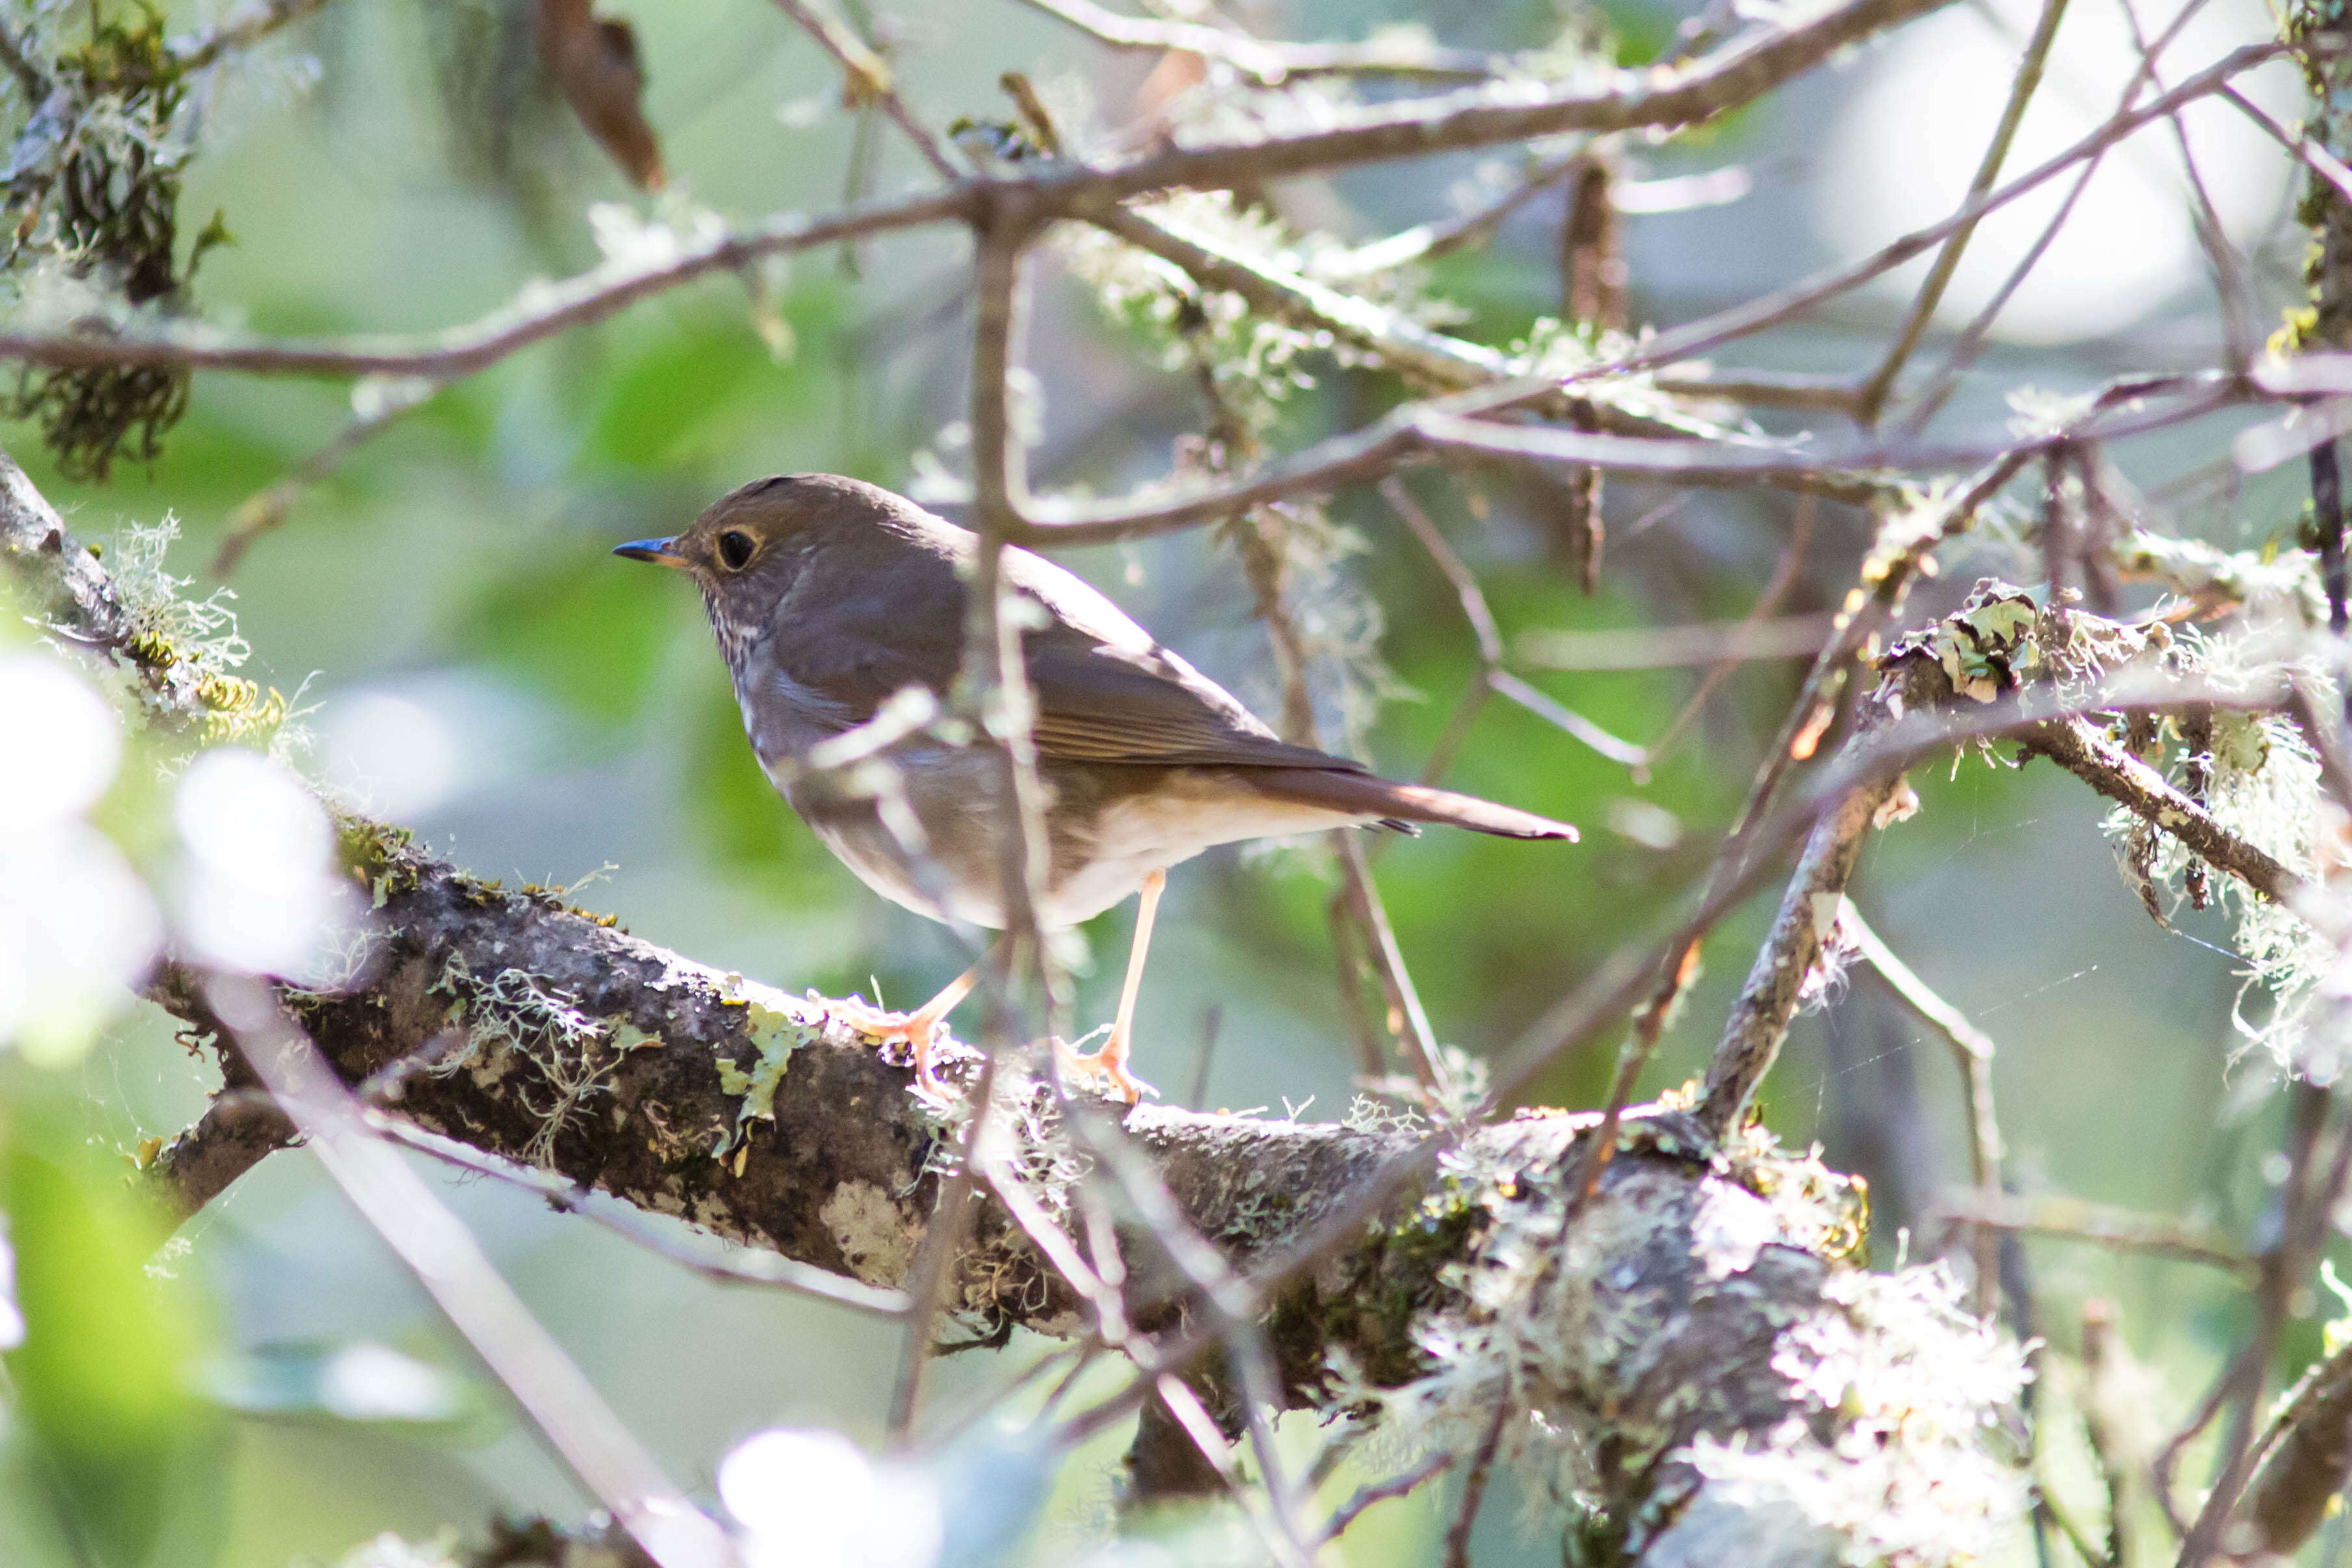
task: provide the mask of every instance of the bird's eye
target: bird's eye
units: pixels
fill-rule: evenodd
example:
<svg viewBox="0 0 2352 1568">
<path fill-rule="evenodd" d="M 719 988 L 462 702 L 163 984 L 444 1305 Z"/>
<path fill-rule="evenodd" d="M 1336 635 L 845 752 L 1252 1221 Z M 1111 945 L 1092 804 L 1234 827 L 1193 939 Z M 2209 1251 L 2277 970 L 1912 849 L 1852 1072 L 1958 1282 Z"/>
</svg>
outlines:
<svg viewBox="0 0 2352 1568">
<path fill-rule="evenodd" d="M 750 561 L 755 550 L 755 541 L 748 533 L 739 530 L 730 530 L 721 534 L 717 541 L 719 557 L 725 568 L 731 571 L 742 570 Z"/>
</svg>

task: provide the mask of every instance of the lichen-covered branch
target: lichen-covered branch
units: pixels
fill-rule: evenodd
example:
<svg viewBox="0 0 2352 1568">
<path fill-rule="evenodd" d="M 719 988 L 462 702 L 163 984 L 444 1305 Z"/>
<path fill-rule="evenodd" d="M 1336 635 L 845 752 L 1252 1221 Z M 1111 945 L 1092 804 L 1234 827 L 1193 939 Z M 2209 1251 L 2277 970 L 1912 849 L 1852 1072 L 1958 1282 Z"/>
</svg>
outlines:
<svg viewBox="0 0 2352 1568">
<path fill-rule="evenodd" d="M 1541 1116 L 1464 1132 L 1429 1178 L 1398 1194 L 1301 1272 L 1268 1269 L 1421 1141 L 1412 1126 L 1309 1124 L 1143 1107 L 1122 1124 L 1191 1229 L 1213 1245 L 1261 1318 L 1284 1402 L 1384 1411 L 1447 1448 L 1466 1399 L 1486 1429 L 1498 1395 L 1515 1401 L 1501 1452 L 1583 1499 L 1597 1561 L 1683 1563 L 1726 1531 L 1787 1543 L 1786 1562 L 1830 1563 L 1883 1548 L 1888 1501 L 1932 1498 L 1939 1563 L 1988 1539 L 2020 1506 L 2019 1469 L 1998 1437 L 1999 1415 L 2018 1388 L 2018 1353 L 1961 1314 L 1954 1284 L 1934 1269 L 1876 1276 L 1855 1268 L 1860 1211 L 1843 1180 L 1749 1134 L 1716 1145 L 1686 1113 L 1650 1109 L 1625 1119 L 1618 1155 L 1570 1227 L 1567 1190 L 1595 1119 Z M 339 1079 L 418 1128 L 740 1242 L 888 1290 L 906 1285 L 957 1140 L 898 1065 L 832 1018 L 823 999 L 793 998 L 660 949 L 542 891 L 486 883 L 420 851 L 398 831 L 345 818 L 342 861 L 374 912 L 365 955 L 341 987 L 278 993 Z M 130 664 L 169 708 L 168 652 L 129 645 L 105 574 L 12 469 L 0 500 L 6 574 L 61 641 Z M 1090 1309 L 998 1203 L 983 1202 L 947 1271 L 949 1311 L 969 1328 L 1085 1333 Z M 1009 1171 L 1047 1213 L 1071 1203 L 1086 1166 L 1046 1088 L 1013 1078 L 1000 1096 Z M 1139 1237 L 1125 1287 L 1128 1319 L 1146 1334 L 1185 1333 L 1188 1318 L 1215 1320 L 1199 1283 Z M 201 1130 L 150 1168 L 187 1206 L 221 1184 Z M 216 1025 L 193 971 L 171 968 L 154 983 L 154 998 L 201 1030 Z M 1936 1369 L 1937 1388 L 1913 1387 L 1909 1371 L 1848 1377 L 1846 1365 Z M 950 1075 L 971 1053 L 942 1045 Z"/>
<path fill-rule="evenodd" d="M 2299 880 L 2266 851 L 2221 827 L 2208 809 L 2166 780 L 2154 768 L 2107 738 L 2084 719 L 2061 719 L 2037 727 L 2027 741 L 2032 753 L 2047 757 L 2144 821 L 2174 836 L 2213 866 L 2237 876 L 2269 900 L 2285 902 Z"/>
</svg>

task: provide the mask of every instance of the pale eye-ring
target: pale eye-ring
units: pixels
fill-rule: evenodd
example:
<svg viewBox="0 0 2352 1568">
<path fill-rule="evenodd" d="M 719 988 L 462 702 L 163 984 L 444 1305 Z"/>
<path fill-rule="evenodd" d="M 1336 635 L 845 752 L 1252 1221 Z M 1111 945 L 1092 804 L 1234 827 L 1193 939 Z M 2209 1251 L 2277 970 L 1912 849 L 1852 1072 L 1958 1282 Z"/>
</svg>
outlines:
<svg viewBox="0 0 2352 1568">
<path fill-rule="evenodd" d="M 751 536 L 742 530 L 728 530 L 719 536 L 717 542 L 718 553 L 722 565 L 730 571 L 742 570 L 750 561 L 755 550 L 755 542 Z"/>
</svg>

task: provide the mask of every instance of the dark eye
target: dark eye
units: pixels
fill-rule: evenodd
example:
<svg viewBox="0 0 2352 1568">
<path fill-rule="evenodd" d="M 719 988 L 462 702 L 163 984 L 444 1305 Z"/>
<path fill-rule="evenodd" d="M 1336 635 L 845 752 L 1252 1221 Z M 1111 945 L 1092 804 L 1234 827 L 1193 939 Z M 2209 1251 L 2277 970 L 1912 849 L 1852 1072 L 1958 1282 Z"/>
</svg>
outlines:
<svg viewBox="0 0 2352 1568">
<path fill-rule="evenodd" d="M 749 563 L 754 552 L 755 541 L 749 534 L 740 530 L 730 530 L 720 535 L 717 542 L 720 561 L 728 570 L 740 570 Z"/>
</svg>

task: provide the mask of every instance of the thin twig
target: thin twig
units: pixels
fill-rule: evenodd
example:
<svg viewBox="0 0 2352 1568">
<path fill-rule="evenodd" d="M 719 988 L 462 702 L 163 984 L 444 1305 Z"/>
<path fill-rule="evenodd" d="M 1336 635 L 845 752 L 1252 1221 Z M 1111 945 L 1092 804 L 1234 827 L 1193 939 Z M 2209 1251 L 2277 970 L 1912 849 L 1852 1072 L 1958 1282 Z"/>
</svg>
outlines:
<svg viewBox="0 0 2352 1568">
<path fill-rule="evenodd" d="M 1934 990 L 1894 952 L 1863 917 L 1850 898 L 1842 895 L 1839 915 L 1840 928 L 1903 1004 L 1944 1038 L 1951 1048 L 1967 1090 L 1965 1100 L 1971 1179 L 1982 1201 L 1990 1205 L 2002 1197 L 2002 1151 L 1991 1077 L 1995 1050 L 1994 1041 Z M 1999 1239 L 1993 1228 L 1977 1227 L 1975 1258 L 1977 1307 L 1980 1316 L 1991 1316 L 1999 1293 Z"/>
<path fill-rule="evenodd" d="M 885 1429 L 892 1448 L 903 1449 L 912 1443 L 920 1406 L 922 1380 L 932 1345 L 932 1329 L 969 1228 L 977 1177 L 974 1154 L 983 1132 L 994 1113 L 993 1096 L 1002 1052 L 987 1051 L 971 1100 L 971 1109 L 953 1170 L 939 1181 L 937 1196 L 908 1275 L 908 1306 Z"/>
<path fill-rule="evenodd" d="M 1362 1513 L 1381 1502 L 1402 1498 L 1430 1479 L 1450 1469 L 1456 1456 L 1440 1450 L 1387 1481 L 1364 1484 L 1337 1509 L 1316 1534 L 1318 1542 L 1338 1540 Z"/>
<path fill-rule="evenodd" d="M 1482 1503 L 1501 1438 L 1513 1409 L 1513 1399 L 1503 1390 L 1495 1400 L 1496 1412 L 1467 1471 L 1463 1495 L 1446 1535 L 1443 1558 L 1444 1568 L 1470 1568 L 1469 1548 L 1472 1528 Z"/>
<path fill-rule="evenodd" d="M 1264 85 L 1276 85 L 1292 77 L 1350 74 L 1448 80 L 1480 80 L 1494 75 L 1508 62 L 1495 57 L 1420 45 L 1269 44 L 1228 28 L 1192 22 L 1124 16 L 1087 0 L 1022 0 L 1025 4 L 1077 29 L 1108 47 L 1125 50 L 1192 53 L 1232 67 Z"/>
<path fill-rule="evenodd" d="M 656 1255 L 716 1283 L 782 1289 L 877 1316 L 899 1318 L 910 1304 L 906 1292 L 877 1287 L 778 1254 L 737 1248 L 744 1257 L 718 1256 L 681 1244 L 655 1228 L 652 1218 L 635 1206 L 599 1194 L 552 1171 L 521 1166 L 376 1110 L 367 1110 L 362 1116 L 370 1131 L 450 1166 L 534 1193 L 561 1212 L 581 1215 Z"/>
<path fill-rule="evenodd" d="M 2232 85 L 2221 89 L 2219 96 L 2240 110 L 2305 165 L 2329 183 L 2346 202 L 2352 203 L 2352 171 L 2325 146 L 2308 137 L 2296 135 Z"/>
<path fill-rule="evenodd" d="M 323 8 L 329 0 L 253 0 L 202 32 L 173 40 L 169 47 L 179 68 L 189 73 L 207 68 L 231 52 L 247 47 L 275 30 Z"/>
<path fill-rule="evenodd" d="M 368 406 L 287 476 L 239 504 L 228 516 L 226 534 L 211 565 L 212 576 L 222 580 L 233 574 L 246 552 L 257 538 L 283 525 L 290 509 L 306 492 L 330 476 L 354 451 L 430 399 L 440 390 L 442 383 L 419 378 L 409 378 L 385 384 L 376 384 Z"/>
<path fill-rule="evenodd" d="M 1980 353 L 1995 321 L 2072 218 L 2072 213 L 2111 148 L 2123 135 L 2105 139 L 2089 151 L 2083 167 L 2035 240 L 2001 285 L 1955 340 L 1936 377 L 1916 399 L 1906 423 L 1906 433 L 1916 434 L 1933 419 Z M 2195 16 L 2208 0 L 2189 0 L 2155 43 L 2143 51 L 2140 63 L 2120 96 L 2116 111 L 2104 124 L 2115 128 L 2130 121 L 2133 131 L 2157 118 L 2171 118 L 2189 100 L 2179 91 L 2162 93 L 2146 110 L 2134 111 L 2130 106 L 2149 81 L 2153 62 Z M 2210 91 L 2218 93 L 2228 82 L 2210 69 L 2189 81 L 2212 78 Z"/>
<path fill-rule="evenodd" d="M 1878 367 L 1859 389 L 1854 416 L 1862 425 L 1874 424 L 1906 362 L 1928 327 L 1977 225 L 1972 222 L 1956 229 L 1944 245 L 1914 298 L 1895 340 Z M 1964 206 L 1979 200 L 1993 189 L 2029 104 L 2041 83 L 2051 47 L 2066 8 L 2067 0 L 2044 0 L 2036 26 L 2019 61 L 2007 101 L 1964 200 Z"/>
<path fill-rule="evenodd" d="M 2223 1234 L 2190 1222 L 2069 1197 L 2044 1196 L 2028 1198 L 1979 1190 L 1948 1194 L 1937 1204 L 1937 1213 L 1958 1222 L 1989 1229 L 2075 1240 L 2124 1250 L 2151 1253 L 2214 1268 L 2251 1280 L 2255 1272 L 2255 1261 Z"/>
<path fill-rule="evenodd" d="M 2182 117 L 2176 111 L 2168 120 L 2193 203 L 2190 214 L 2193 230 L 2213 269 L 2218 305 L 2222 320 L 2228 362 L 2234 371 L 2250 362 L 2260 345 L 2254 324 L 2254 308 L 2242 266 L 2229 241 L 2225 227 L 2198 164 Z M 2118 5 L 2147 81 L 2161 92 L 2164 84 L 2157 57 L 2162 45 L 2151 46 L 2144 37 L 2137 9 L 2126 2 Z M 2178 28 L 2168 27 L 2166 40 L 2177 36 Z"/>
<path fill-rule="evenodd" d="M 1506 669 L 1507 645 L 1475 577 L 1400 479 L 1392 476 L 1381 485 L 1381 494 L 1416 538 L 1454 590 L 1475 636 L 1484 686 L 1549 721 L 1602 756 L 1637 771 L 1646 768 L 1650 756 L 1644 748 L 1618 738 Z"/>
<path fill-rule="evenodd" d="M 974 208 L 977 189 L 968 183 L 948 192 L 853 206 L 819 219 L 786 214 L 752 227 L 680 244 L 664 260 L 610 263 L 562 281 L 535 287 L 525 301 L 512 302 L 469 324 L 419 337 L 371 339 L 267 339 L 195 326 L 110 332 L 0 332 L 0 358 L 61 369 L 112 365 L 184 365 L 194 369 L 331 377 L 420 376 L 445 381 L 473 374 L 562 331 L 606 319 L 629 306 L 715 273 L 733 272 L 763 259 L 858 236 L 967 218 Z"/>
<path fill-rule="evenodd" d="M 937 138 L 907 106 L 897 90 L 890 65 L 847 26 L 812 0 L 773 0 L 776 5 L 815 40 L 843 70 L 848 96 L 855 101 L 875 103 L 895 123 L 934 172 L 951 184 L 962 179 L 965 172 L 948 157 Z"/>
<path fill-rule="evenodd" d="M 2339 1128 L 2336 1149 L 2324 1176 L 2314 1181 L 2317 1152 L 2334 1107 L 2328 1089 L 2299 1081 L 2290 1090 L 2289 1175 L 2280 1189 L 2277 1241 L 2261 1259 L 2257 1322 L 2231 1392 L 2231 1417 L 2213 1485 L 2183 1544 L 2180 1568 L 2202 1568 L 2219 1549 L 2252 1472 L 2256 1412 L 2275 1349 L 2296 1291 L 2303 1288 L 2322 1250 L 2352 1170 L 2352 1120 Z"/>
<path fill-rule="evenodd" d="M 1735 625 L 1728 644 L 1717 657 L 1684 705 L 1659 737 L 1646 747 L 1648 759 L 1654 764 L 1664 758 L 1703 711 L 1706 703 L 1743 660 L 1768 655 L 1757 652 L 1759 642 L 1770 645 L 1764 634 L 1772 616 L 1800 576 L 1811 534 L 1818 504 L 1809 495 L 1798 500 L 1790 538 L 1768 582 L 1743 620 Z M 1803 639 L 1793 647 L 1782 646 L 1781 654 L 1817 653 L 1825 633 L 1832 630 L 1829 616 L 1777 623 L 1776 630 L 1802 632 Z"/>
</svg>

